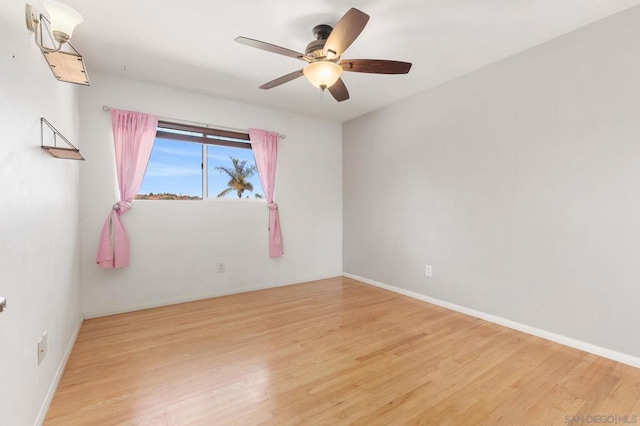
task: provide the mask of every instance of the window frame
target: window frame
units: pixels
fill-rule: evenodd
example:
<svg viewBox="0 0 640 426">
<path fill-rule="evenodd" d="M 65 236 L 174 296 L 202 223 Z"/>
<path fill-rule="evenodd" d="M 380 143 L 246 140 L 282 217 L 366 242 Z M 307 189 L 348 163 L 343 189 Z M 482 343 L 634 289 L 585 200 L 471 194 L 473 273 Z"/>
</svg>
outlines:
<svg viewBox="0 0 640 426">
<path fill-rule="evenodd" d="M 181 123 L 163 120 L 159 120 L 157 127 L 155 138 L 190 143 L 196 143 L 201 144 L 202 148 L 201 167 L 202 188 L 201 201 L 215 199 L 219 199 L 216 197 L 209 197 L 208 190 L 208 145 L 214 145 L 235 148 L 252 150 L 249 134 L 247 133 L 220 129 L 207 126 Z M 175 132 L 167 131 L 163 131 L 163 129 L 177 131 Z M 176 132 L 185 132 L 186 134 Z"/>
<path fill-rule="evenodd" d="M 205 144 L 218 145 L 246 149 L 251 149 L 250 139 L 248 133 L 236 132 L 219 129 L 165 121 L 158 121 L 156 134 L 156 138 L 168 139 L 186 142 L 192 142 Z M 183 135 L 178 133 L 166 132 L 161 131 L 160 128 L 200 134 L 204 136 Z M 248 142 L 238 142 L 227 139 L 245 140 Z"/>
</svg>

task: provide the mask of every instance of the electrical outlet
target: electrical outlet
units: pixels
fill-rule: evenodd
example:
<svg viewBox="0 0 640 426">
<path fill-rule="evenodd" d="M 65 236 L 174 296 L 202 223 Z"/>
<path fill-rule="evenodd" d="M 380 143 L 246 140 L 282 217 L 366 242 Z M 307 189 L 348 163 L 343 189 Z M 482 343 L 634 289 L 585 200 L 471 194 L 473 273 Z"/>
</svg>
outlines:
<svg viewBox="0 0 640 426">
<path fill-rule="evenodd" d="M 430 265 L 426 265 L 425 272 L 426 276 L 428 277 L 432 277 L 432 266 Z"/>
<path fill-rule="evenodd" d="M 37 346 L 38 352 L 38 365 L 40 365 L 46 354 L 48 345 L 47 332 L 45 331 L 42 336 L 38 342 Z"/>
<path fill-rule="evenodd" d="M 219 263 L 218 262 L 218 267 L 217 272 L 220 273 L 224 273 L 225 271 L 225 263 L 223 262 Z"/>
</svg>

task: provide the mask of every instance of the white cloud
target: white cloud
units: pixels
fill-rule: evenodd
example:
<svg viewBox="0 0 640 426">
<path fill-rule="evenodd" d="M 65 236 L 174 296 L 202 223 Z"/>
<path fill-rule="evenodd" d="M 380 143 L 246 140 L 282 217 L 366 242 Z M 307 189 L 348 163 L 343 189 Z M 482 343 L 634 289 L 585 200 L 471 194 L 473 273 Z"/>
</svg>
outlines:
<svg viewBox="0 0 640 426">
<path fill-rule="evenodd" d="M 145 173 L 145 177 L 175 177 L 194 176 L 201 175 L 201 171 L 199 168 L 179 166 L 180 165 L 165 164 L 154 162 L 155 163 L 150 163 Z"/>
<path fill-rule="evenodd" d="M 153 149 L 156 153 L 169 155 L 174 156 L 191 157 L 196 158 L 200 158 L 202 155 L 201 151 L 197 150 L 189 149 L 182 149 L 163 146 L 156 145 Z"/>
<path fill-rule="evenodd" d="M 208 155 L 208 159 L 211 160 L 215 160 L 223 162 L 226 166 L 226 164 L 231 165 L 232 163 L 229 155 L 211 154 L 210 152 Z M 239 154 L 241 155 L 231 155 L 236 158 L 237 158 L 242 161 L 242 160 L 246 160 L 250 163 L 251 163 L 255 162 L 252 156 L 250 157 L 245 155 Z"/>
</svg>

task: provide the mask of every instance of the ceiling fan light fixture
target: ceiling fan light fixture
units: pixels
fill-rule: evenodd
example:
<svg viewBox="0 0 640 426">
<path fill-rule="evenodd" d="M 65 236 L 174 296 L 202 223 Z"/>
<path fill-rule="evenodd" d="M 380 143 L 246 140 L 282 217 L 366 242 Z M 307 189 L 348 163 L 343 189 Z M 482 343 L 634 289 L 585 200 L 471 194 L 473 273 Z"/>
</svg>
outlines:
<svg viewBox="0 0 640 426">
<path fill-rule="evenodd" d="M 407 74 L 411 67 L 411 63 L 388 60 L 358 59 L 346 60 L 340 59 L 346 50 L 360 34 L 369 20 L 369 15 L 355 8 L 350 8 L 340 19 L 334 27 L 324 24 L 318 25 L 312 30 L 316 39 L 307 45 L 304 54 L 282 47 L 261 41 L 244 37 L 237 37 L 235 41 L 242 44 L 269 52 L 298 59 L 307 63 L 305 67 L 279 77 L 259 86 L 259 89 L 271 89 L 296 79 L 304 75 L 312 85 L 323 90 L 328 89 L 333 98 L 339 103 L 349 99 L 349 93 L 341 77 L 343 71 L 360 73 L 383 74 Z"/>
<path fill-rule="evenodd" d="M 318 61 L 310 63 L 304 68 L 303 73 L 311 84 L 323 90 L 332 86 L 340 77 L 343 70 L 341 66 L 334 62 L 330 61 Z"/>
</svg>

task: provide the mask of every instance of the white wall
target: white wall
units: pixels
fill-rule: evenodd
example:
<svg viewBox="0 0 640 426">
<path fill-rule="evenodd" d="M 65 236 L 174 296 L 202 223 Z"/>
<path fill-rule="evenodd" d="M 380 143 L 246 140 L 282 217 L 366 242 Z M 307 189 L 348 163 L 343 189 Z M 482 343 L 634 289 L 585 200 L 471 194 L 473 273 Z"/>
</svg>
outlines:
<svg viewBox="0 0 640 426">
<path fill-rule="evenodd" d="M 342 270 L 341 124 L 334 123 L 110 76 L 93 73 L 91 90 L 81 94 L 81 137 L 88 141 L 83 148 L 90 165 L 82 171 L 82 244 L 83 308 L 87 317 L 253 289 L 299 282 L 340 275 Z M 279 142 L 278 166 L 276 180 L 276 201 L 279 205 L 285 255 L 279 259 L 270 259 L 268 255 L 268 214 L 265 202 L 257 200 L 165 201 L 134 201 L 133 209 L 123 216 L 131 241 L 130 268 L 104 271 L 96 266 L 95 257 L 100 229 L 116 198 L 114 154 L 109 114 L 101 110 L 102 105 L 150 113 L 165 117 L 243 129 L 254 127 L 285 133 L 287 137 Z M 217 262 L 226 262 L 226 273 L 217 273 Z"/>
<path fill-rule="evenodd" d="M 30 425 L 37 421 L 39 411 L 42 416 L 48 401 L 47 397 L 81 322 L 79 246 L 79 169 L 88 165 L 75 161 L 54 159 L 40 149 L 40 117 L 45 117 L 78 147 L 85 145 L 78 139 L 76 90 L 87 89 L 56 81 L 24 23 L 24 1 L 4 0 L 0 4 L 0 25 L 3 35 L 0 39 L 0 121 L 2 125 L 2 139 L 0 153 L 0 282 L 0 296 L 7 297 L 8 309 L 0 314 L 0 425 Z M 39 367 L 37 361 L 37 342 L 44 331 L 48 332 L 49 351 Z"/>
<path fill-rule="evenodd" d="M 346 272 L 617 351 L 640 358 L 640 260 L 640 49 L 640 7 L 636 7 L 568 34 L 389 107 L 344 124 L 344 268 Z M 433 279 L 425 276 L 425 264 L 433 265 Z"/>
</svg>

